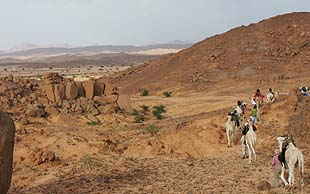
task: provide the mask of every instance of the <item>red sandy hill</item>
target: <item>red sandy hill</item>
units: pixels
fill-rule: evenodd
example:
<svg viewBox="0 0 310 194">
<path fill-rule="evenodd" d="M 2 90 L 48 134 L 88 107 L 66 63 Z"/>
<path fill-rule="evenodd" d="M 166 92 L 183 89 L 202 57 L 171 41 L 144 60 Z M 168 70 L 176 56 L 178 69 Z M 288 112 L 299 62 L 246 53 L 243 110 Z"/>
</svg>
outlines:
<svg viewBox="0 0 310 194">
<path fill-rule="evenodd" d="M 114 81 L 122 84 L 124 91 L 132 93 L 144 88 L 155 90 L 160 90 L 172 87 L 193 88 L 197 89 L 215 85 L 220 82 L 238 81 L 242 80 L 246 75 L 246 79 L 258 82 L 283 79 L 293 78 L 303 72 L 307 71 L 310 64 L 310 12 L 301 12 L 299 13 L 291 13 L 274 17 L 246 26 L 240 26 L 225 33 L 208 38 L 178 53 L 167 55 L 155 61 L 150 62 L 136 68 L 130 69 L 115 77 Z"/>
</svg>

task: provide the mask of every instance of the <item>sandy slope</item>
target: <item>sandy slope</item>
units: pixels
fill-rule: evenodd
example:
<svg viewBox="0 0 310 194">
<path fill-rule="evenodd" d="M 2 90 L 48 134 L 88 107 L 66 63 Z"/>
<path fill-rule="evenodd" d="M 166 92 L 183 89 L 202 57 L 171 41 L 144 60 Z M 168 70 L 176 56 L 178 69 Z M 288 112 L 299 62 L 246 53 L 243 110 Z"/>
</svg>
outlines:
<svg viewBox="0 0 310 194">
<path fill-rule="evenodd" d="M 143 104 L 149 105 L 164 104 L 167 108 L 167 118 L 161 121 L 154 120 L 151 115 L 149 120 L 142 124 L 133 124 L 131 115 L 116 115 L 104 116 L 100 118 L 103 124 L 99 126 L 87 126 L 82 117 L 66 118 L 55 118 L 47 122 L 39 120 L 43 124 L 34 124 L 24 127 L 19 127 L 15 152 L 14 172 L 13 183 L 10 193 L 46 193 L 188 193 L 265 193 L 257 189 L 258 181 L 265 180 L 272 183 L 271 158 L 273 151 L 277 144 L 274 138 L 286 131 L 290 114 L 286 111 L 287 95 L 282 95 L 281 100 L 270 107 L 266 106 L 264 110 L 263 121 L 258 127 L 258 143 L 257 147 L 258 159 L 255 163 L 249 165 L 247 160 L 241 159 L 241 147 L 239 143 L 232 148 L 227 148 L 225 135 L 223 126 L 226 118 L 227 111 L 234 106 L 237 99 L 247 99 L 251 92 L 250 85 L 242 87 L 239 94 L 226 95 L 224 87 L 219 87 L 204 93 L 180 93 L 170 98 L 164 98 L 160 96 L 141 97 L 135 96 L 133 106 L 137 108 Z M 60 161 L 51 162 L 39 165 L 35 165 L 31 160 L 31 154 L 36 147 L 53 151 L 60 157 Z M 159 135 L 152 136 L 144 129 L 151 123 L 160 127 Z M 309 162 L 309 145 L 297 139 L 298 145 L 305 153 L 305 160 Z M 305 192 L 309 194 L 309 163 L 306 161 L 306 181 Z M 283 193 L 287 191 L 284 187 L 277 189 L 272 189 L 273 192 Z M 300 192 L 300 187 L 296 186 L 295 191 Z"/>
</svg>

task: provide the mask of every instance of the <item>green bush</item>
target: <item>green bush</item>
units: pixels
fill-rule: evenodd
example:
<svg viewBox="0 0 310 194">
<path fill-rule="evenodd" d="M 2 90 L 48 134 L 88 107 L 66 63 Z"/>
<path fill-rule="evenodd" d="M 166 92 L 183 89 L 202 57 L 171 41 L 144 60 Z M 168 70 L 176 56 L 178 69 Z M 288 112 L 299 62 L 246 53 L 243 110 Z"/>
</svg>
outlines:
<svg viewBox="0 0 310 194">
<path fill-rule="evenodd" d="M 149 91 L 145 89 L 142 90 L 140 95 L 143 96 L 148 96 L 149 95 Z"/>
<path fill-rule="evenodd" d="M 139 106 L 141 107 L 143 111 L 148 111 L 149 110 L 149 106 L 143 105 Z"/>
<path fill-rule="evenodd" d="M 167 98 L 172 96 L 172 92 L 165 92 L 163 93 L 164 97 L 166 97 Z"/>
<path fill-rule="evenodd" d="M 134 111 L 130 114 L 134 116 L 139 115 L 139 111 L 135 109 L 132 110 Z"/>
<path fill-rule="evenodd" d="M 149 125 L 145 130 L 148 132 L 152 135 L 154 135 L 158 133 L 159 131 L 159 127 L 158 127 L 155 125 Z"/>
<path fill-rule="evenodd" d="M 165 113 L 166 112 L 165 107 L 166 106 L 160 105 L 159 106 L 155 106 L 154 105 L 153 110 L 152 112 L 155 117 L 159 120 L 163 119 L 162 113 Z"/>
<path fill-rule="evenodd" d="M 98 121 L 89 121 L 85 123 L 87 123 L 87 124 L 92 126 L 99 125 L 101 123 Z"/>
</svg>

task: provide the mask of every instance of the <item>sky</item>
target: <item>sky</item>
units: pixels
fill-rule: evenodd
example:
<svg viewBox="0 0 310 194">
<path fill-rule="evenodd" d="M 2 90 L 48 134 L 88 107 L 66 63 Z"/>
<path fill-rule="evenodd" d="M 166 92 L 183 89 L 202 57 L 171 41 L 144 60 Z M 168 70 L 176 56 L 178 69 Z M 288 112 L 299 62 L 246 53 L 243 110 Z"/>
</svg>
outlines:
<svg viewBox="0 0 310 194">
<path fill-rule="evenodd" d="M 298 11 L 310 11 L 310 0 L 0 0 L 0 49 L 7 49 L 17 44 L 26 42 L 43 45 L 60 44 L 68 44 L 76 46 L 103 44 L 126 45 L 140 45 L 156 43 L 163 43 L 177 40 L 190 41 L 196 42 L 216 34 L 224 32 L 232 28 L 257 22 L 270 17 L 281 14 Z"/>
</svg>

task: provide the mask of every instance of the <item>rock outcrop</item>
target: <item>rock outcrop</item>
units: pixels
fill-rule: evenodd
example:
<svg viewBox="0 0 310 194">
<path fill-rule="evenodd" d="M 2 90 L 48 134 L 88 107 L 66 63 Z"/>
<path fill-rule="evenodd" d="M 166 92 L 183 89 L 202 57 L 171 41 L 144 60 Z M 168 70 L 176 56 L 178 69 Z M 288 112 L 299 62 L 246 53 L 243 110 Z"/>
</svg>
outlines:
<svg viewBox="0 0 310 194">
<path fill-rule="evenodd" d="M 8 77 L 0 78 L 0 107 L 2 110 L 11 112 L 13 117 L 22 123 L 24 118 L 42 118 L 52 116 L 70 114 L 82 114 L 96 116 L 100 114 L 109 114 L 119 112 L 130 112 L 131 110 L 130 96 L 125 94 L 119 94 L 114 86 L 105 83 L 104 79 L 90 80 L 82 82 L 77 82 L 71 79 L 67 79 L 56 73 L 48 73 L 43 76 L 42 81 L 24 79 L 16 77 L 13 82 Z"/>
<path fill-rule="evenodd" d="M 8 114 L 1 112 L 0 113 L 0 165 L 0 193 L 3 194 L 7 193 L 9 189 L 11 183 L 12 173 L 13 151 L 14 149 L 15 127 L 13 120 L 10 118 Z"/>
</svg>

